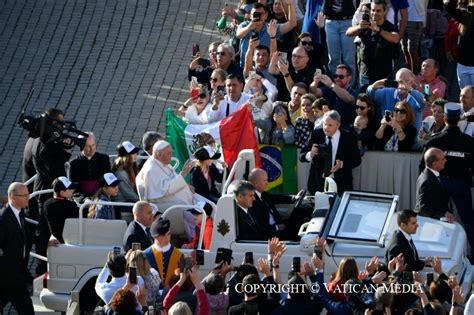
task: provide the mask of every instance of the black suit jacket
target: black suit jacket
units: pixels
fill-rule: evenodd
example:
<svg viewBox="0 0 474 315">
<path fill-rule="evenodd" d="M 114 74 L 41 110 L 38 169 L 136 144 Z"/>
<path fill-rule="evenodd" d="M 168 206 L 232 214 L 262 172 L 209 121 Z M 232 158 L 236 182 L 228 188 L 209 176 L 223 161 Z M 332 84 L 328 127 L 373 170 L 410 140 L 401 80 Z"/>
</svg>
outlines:
<svg viewBox="0 0 474 315">
<path fill-rule="evenodd" d="M 0 287 L 9 288 L 26 285 L 27 265 L 29 257 L 29 253 L 31 249 L 33 240 L 29 229 L 25 227 L 26 239 L 23 234 L 21 227 L 10 206 L 8 206 L 0 210 Z"/>
<path fill-rule="evenodd" d="M 268 240 L 269 236 L 268 231 L 263 229 L 259 227 L 257 221 L 252 214 L 253 212 L 249 208 L 247 213 L 235 202 L 235 209 L 236 213 L 235 217 L 237 221 L 237 240 Z"/>
<path fill-rule="evenodd" d="M 419 212 L 420 215 L 437 219 L 443 217 L 448 209 L 449 195 L 435 174 L 426 167 L 417 179 L 416 192 L 416 200 L 415 211 Z"/>
<path fill-rule="evenodd" d="M 276 225 L 284 223 L 282 218 L 275 205 L 276 204 L 288 204 L 294 202 L 291 196 L 282 195 L 276 194 L 271 194 L 267 192 L 263 192 L 260 199 L 256 193 L 255 196 L 255 200 L 251 209 L 253 214 L 256 219 L 258 225 L 265 227 L 265 229 L 271 232 L 271 234 L 275 235 L 276 231 L 275 225 L 269 225 L 270 213 L 271 213 L 275 221 Z"/>
<path fill-rule="evenodd" d="M 424 261 L 420 260 L 416 248 L 415 249 L 415 253 L 412 249 L 409 242 L 400 230 L 396 230 L 393 236 L 389 245 L 386 249 L 385 256 L 387 265 L 390 260 L 402 253 L 404 257 L 404 261 L 407 265 L 406 272 L 414 271 L 418 271 L 423 269 L 425 265 Z"/>
<path fill-rule="evenodd" d="M 123 246 L 126 253 L 132 246 L 132 243 L 141 243 L 141 250 L 145 250 L 153 244 L 150 238 L 145 232 L 141 226 L 134 220 L 129 225 L 124 236 L 123 241 Z"/>
<path fill-rule="evenodd" d="M 361 158 L 357 144 L 357 139 L 355 135 L 345 130 L 340 129 L 340 137 L 336 154 L 336 160 L 341 160 L 343 163 L 343 167 L 334 173 L 334 179 L 338 187 L 338 194 L 342 194 L 346 190 L 351 190 L 353 186 L 352 168 L 359 166 L 361 162 Z M 324 191 L 324 160 L 323 155 L 318 153 L 311 162 L 310 173 L 308 179 L 308 190 L 312 195 L 317 191 Z M 300 160 L 303 162 L 307 162 L 306 157 L 306 153 L 310 151 L 313 144 L 321 145 L 326 143 L 326 137 L 322 129 L 318 129 L 313 131 L 309 145 L 301 152 Z"/>
</svg>

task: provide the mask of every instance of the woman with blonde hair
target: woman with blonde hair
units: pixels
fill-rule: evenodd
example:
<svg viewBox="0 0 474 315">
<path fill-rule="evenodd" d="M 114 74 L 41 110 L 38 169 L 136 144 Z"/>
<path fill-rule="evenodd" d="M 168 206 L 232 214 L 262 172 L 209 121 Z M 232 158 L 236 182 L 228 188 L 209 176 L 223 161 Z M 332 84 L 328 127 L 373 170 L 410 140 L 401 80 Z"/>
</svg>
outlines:
<svg viewBox="0 0 474 315">
<path fill-rule="evenodd" d="M 151 267 L 143 251 L 139 250 L 136 250 L 129 253 L 127 259 L 127 263 L 128 267 L 135 267 L 137 270 L 137 275 L 142 277 L 144 281 L 146 290 L 146 301 L 147 305 L 153 305 L 157 299 L 159 293 L 159 289 L 161 282 L 160 277 L 158 273 L 155 269 Z"/>
</svg>

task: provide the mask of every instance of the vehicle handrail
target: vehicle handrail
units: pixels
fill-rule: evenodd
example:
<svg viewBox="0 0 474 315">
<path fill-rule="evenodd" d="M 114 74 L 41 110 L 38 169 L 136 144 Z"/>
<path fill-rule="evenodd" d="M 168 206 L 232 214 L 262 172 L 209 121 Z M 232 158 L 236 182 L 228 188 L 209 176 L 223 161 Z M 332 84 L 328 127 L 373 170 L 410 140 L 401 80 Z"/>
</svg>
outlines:
<svg viewBox="0 0 474 315">
<path fill-rule="evenodd" d="M 236 169 L 236 165 L 240 162 L 245 160 L 241 157 L 238 157 L 234 163 L 230 172 L 229 173 L 225 182 L 223 186 L 222 184 L 222 194 L 226 194 L 228 186 L 231 184 L 233 176 L 235 175 Z"/>
<path fill-rule="evenodd" d="M 47 257 L 43 256 L 33 252 L 30 252 L 30 256 L 41 260 L 46 262 L 48 261 Z"/>
<path fill-rule="evenodd" d="M 38 175 L 36 174 L 34 175 L 25 182 L 24 183 L 25 186 L 27 186 L 33 182 L 34 182 L 34 181 L 37 177 Z"/>
<path fill-rule="evenodd" d="M 207 217 L 207 216 L 203 208 L 202 208 L 197 205 L 192 205 L 183 204 L 179 205 L 174 205 L 166 209 L 162 216 L 163 217 L 167 213 L 172 211 L 175 209 L 184 208 L 189 209 L 191 208 L 202 211 L 202 216 L 200 234 L 199 238 L 198 249 L 203 249 L 202 247 L 202 243 L 204 235 L 205 228 L 205 224 Z M 184 221 L 184 216 L 183 219 Z"/>
<path fill-rule="evenodd" d="M 29 194 L 29 199 L 31 199 L 39 195 L 53 193 L 54 191 L 54 189 L 50 188 L 52 189 L 47 189 L 35 191 Z"/>
<path fill-rule="evenodd" d="M 83 213 L 84 207 L 91 205 L 101 205 L 122 206 L 132 206 L 136 203 L 127 202 L 97 201 L 93 201 L 89 199 L 86 199 L 79 209 L 79 236 L 78 245 L 83 245 L 83 217 Z"/>
<path fill-rule="evenodd" d="M 27 217 L 25 217 L 25 221 L 32 224 L 37 225 L 38 225 L 38 221 L 32 219 Z"/>
<path fill-rule="evenodd" d="M 222 182 L 225 183 L 227 180 L 227 167 L 224 167 L 223 169 L 223 173 Z M 225 194 L 224 188 L 224 184 L 223 183 L 221 186 L 221 195 Z M 230 176 L 230 173 L 229 174 Z"/>
</svg>

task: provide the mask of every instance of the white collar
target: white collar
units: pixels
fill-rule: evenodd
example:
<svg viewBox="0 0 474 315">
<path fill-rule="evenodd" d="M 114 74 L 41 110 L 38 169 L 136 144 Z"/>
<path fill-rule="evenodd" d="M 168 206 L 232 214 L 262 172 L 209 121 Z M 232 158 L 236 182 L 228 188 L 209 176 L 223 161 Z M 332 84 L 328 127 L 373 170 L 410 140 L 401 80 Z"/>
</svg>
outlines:
<svg viewBox="0 0 474 315">
<path fill-rule="evenodd" d="M 331 140 L 332 144 L 337 143 L 338 143 L 340 136 L 341 133 L 339 129 L 333 134 L 333 137 L 332 135 Z M 325 137 L 328 138 L 328 136 Z"/>
<path fill-rule="evenodd" d="M 146 234 L 146 228 L 148 228 L 139 222 L 140 221 L 135 220 L 135 221 L 145 232 Z"/>
<path fill-rule="evenodd" d="M 261 197 L 262 193 L 256 190 L 255 189 L 255 193 L 261 200 Z"/>
<path fill-rule="evenodd" d="M 10 203 L 9 204 L 10 208 L 11 208 L 16 216 L 19 217 L 19 215 L 21 211 L 22 210 L 20 210 L 15 207 Z"/>
<path fill-rule="evenodd" d="M 399 100 L 400 100 L 400 99 L 398 95 L 398 89 L 396 88 L 392 88 L 394 89 L 394 93 L 393 98 Z M 410 92 L 406 92 L 408 93 L 406 98 L 405 101 L 408 102 L 409 102 L 409 101 L 412 96 L 411 96 Z"/>
<path fill-rule="evenodd" d="M 410 242 L 411 238 L 412 239 L 410 234 L 407 233 L 400 228 L 399 229 L 399 230 L 404 236 L 407 240 L 408 241 Z"/>
<path fill-rule="evenodd" d="M 171 244 L 169 244 L 163 247 L 159 246 L 156 242 L 153 245 L 155 248 L 156 249 L 161 252 L 164 253 L 170 250 L 171 248 Z"/>
<path fill-rule="evenodd" d="M 237 203 L 237 206 L 241 208 L 239 209 L 241 209 L 246 213 L 248 213 L 248 208 L 246 208 Z"/>
<path fill-rule="evenodd" d="M 437 178 L 438 176 L 439 178 L 440 174 L 439 172 L 428 167 L 426 168 L 429 169 Z"/>
</svg>

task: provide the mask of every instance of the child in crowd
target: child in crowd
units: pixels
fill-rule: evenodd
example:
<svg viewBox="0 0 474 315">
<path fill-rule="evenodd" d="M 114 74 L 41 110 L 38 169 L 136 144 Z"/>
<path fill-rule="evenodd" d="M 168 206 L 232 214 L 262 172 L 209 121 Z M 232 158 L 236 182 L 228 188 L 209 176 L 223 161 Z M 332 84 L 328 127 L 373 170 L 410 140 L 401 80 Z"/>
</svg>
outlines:
<svg viewBox="0 0 474 315">
<path fill-rule="evenodd" d="M 330 110 L 330 106 L 328 101 L 324 98 L 323 99 L 322 97 L 315 100 L 312 105 L 312 109 L 316 119 L 314 123 L 314 129 L 321 129 L 323 126 L 323 118 L 324 114 Z"/>
<path fill-rule="evenodd" d="M 363 155 L 367 149 L 368 149 L 366 144 L 368 139 L 366 138 L 369 136 L 368 131 L 368 118 L 369 117 L 365 116 L 357 115 L 354 121 L 353 127 L 358 139 L 358 146 L 361 156 L 363 156 Z"/>
</svg>

